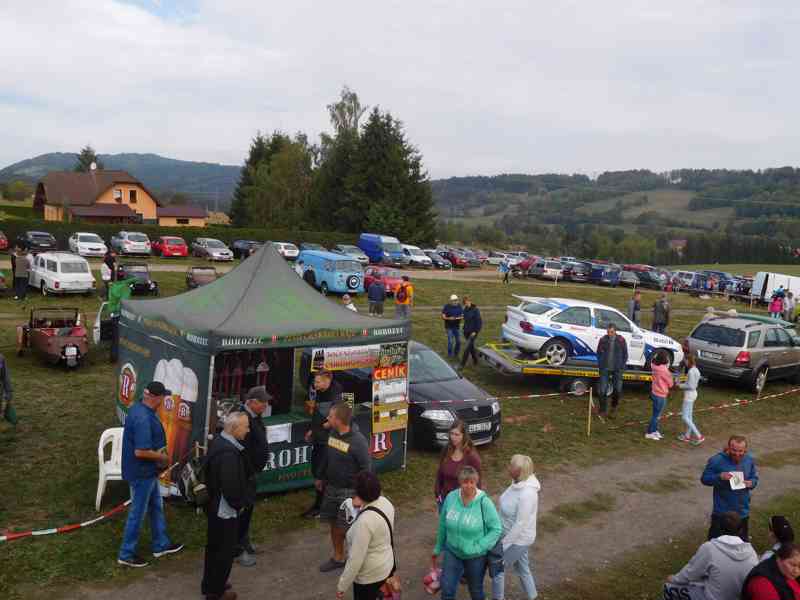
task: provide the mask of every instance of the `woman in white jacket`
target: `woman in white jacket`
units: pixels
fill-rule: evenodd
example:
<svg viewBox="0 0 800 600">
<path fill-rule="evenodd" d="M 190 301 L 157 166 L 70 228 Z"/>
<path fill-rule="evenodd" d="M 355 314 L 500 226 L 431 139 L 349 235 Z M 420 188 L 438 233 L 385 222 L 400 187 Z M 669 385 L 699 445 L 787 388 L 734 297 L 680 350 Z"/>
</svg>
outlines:
<svg viewBox="0 0 800 600">
<path fill-rule="evenodd" d="M 536 524 L 538 508 L 538 494 L 541 486 L 533 471 L 533 461 L 528 455 L 513 455 L 508 468 L 513 483 L 504 491 L 499 500 L 499 512 L 503 527 L 502 543 L 504 552 L 504 571 L 513 568 L 520 578 L 520 583 L 528 600 L 534 600 L 538 595 L 529 562 L 529 551 L 536 538 Z M 492 579 L 492 600 L 505 600 L 505 572 Z"/>
</svg>

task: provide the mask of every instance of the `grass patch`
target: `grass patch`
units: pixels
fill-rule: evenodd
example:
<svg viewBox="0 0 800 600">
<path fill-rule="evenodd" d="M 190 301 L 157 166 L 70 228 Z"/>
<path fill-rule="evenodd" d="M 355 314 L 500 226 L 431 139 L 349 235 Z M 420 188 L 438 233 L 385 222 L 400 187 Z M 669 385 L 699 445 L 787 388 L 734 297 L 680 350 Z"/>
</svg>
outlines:
<svg viewBox="0 0 800 600">
<path fill-rule="evenodd" d="M 609 568 L 581 574 L 545 591 L 540 597 L 544 600 L 583 600 L 590 598 L 597 600 L 641 600 L 647 598 L 660 598 L 663 583 L 668 575 L 677 573 L 706 539 L 706 526 L 677 536 L 668 543 L 651 545 L 634 551 Z M 768 546 L 767 518 L 775 514 L 785 515 L 792 523 L 800 522 L 800 490 L 790 490 L 765 505 L 756 503 L 750 519 L 750 530 L 752 539 L 757 552 L 763 552 Z"/>
<path fill-rule="evenodd" d="M 642 481 L 624 482 L 617 485 L 622 492 L 635 493 L 642 492 L 652 494 L 663 495 L 688 489 L 693 486 L 695 479 L 681 478 L 673 476 L 666 476 L 654 481 Z M 758 464 L 761 465 L 760 459 Z"/>
<path fill-rule="evenodd" d="M 614 510 L 617 501 L 611 494 L 597 493 L 586 500 L 580 502 L 564 503 L 558 505 L 539 518 L 537 528 L 544 532 L 552 534 L 569 525 L 581 524 L 589 521 L 597 514 Z"/>
<path fill-rule="evenodd" d="M 800 453 L 795 449 L 780 451 L 776 451 L 765 454 L 758 457 L 758 466 L 760 467 L 781 468 L 788 465 L 795 465 L 800 464 Z"/>
</svg>

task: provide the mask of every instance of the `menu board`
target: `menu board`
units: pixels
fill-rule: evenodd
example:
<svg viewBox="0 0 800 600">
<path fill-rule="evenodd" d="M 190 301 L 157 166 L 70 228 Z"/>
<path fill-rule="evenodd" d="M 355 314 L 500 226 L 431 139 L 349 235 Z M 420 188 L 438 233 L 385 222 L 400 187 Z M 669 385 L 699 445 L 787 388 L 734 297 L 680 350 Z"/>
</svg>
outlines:
<svg viewBox="0 0 800 600">
<path fill-rule="evenodd" d="M 372 386 L 373 414 L 372 431 L 376 433 L 405 429 L 408 422 L 408 366 L 407 343 L 402 343 L 381 344 L 378 365 L 373 369 Z"/>
</svg>

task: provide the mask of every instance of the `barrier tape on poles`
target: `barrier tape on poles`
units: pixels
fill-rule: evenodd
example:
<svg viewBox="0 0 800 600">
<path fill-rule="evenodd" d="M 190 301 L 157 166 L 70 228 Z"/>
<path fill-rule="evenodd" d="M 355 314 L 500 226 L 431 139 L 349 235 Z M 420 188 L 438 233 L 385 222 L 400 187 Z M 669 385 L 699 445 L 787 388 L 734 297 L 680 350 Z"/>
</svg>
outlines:
<svg viewBox="0 0 800 600">
<path fill-rule="evenodd" d="M 13 541 L 19 539 L 30 537 L 37 537 L 55 534 L 67 533 L 93 525 L 127 509 L 131 502 L 130 499 L 93 519 L 76 524 L 67 525 L 55 528 L 32 531 L 9 533 L 0 537 L 0 543 Z"/>
</svg>

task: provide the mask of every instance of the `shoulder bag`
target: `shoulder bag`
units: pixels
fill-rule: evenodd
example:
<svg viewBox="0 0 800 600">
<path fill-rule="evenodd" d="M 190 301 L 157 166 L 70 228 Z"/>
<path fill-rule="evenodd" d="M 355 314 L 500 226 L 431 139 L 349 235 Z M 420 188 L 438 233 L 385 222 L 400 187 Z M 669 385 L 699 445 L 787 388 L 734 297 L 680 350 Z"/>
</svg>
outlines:
<svg viewBox="0 0 800 600">
<path fill-rule="evenodd" d="M 391 599 L 399 599 L 402 587 L 400 578 L 396 574 L 396 553 L 394 548 L 393 531 L 391 524 L 385 513 L 378 508 L 373 506 L 369 506 L 362 512 L 372 511 L 380 515 L 384 520 L 389 530 L 393 556 L 393 565 L 389 575 L 385 582 L 380 588 L 384 598 Z"/>
</svg>

